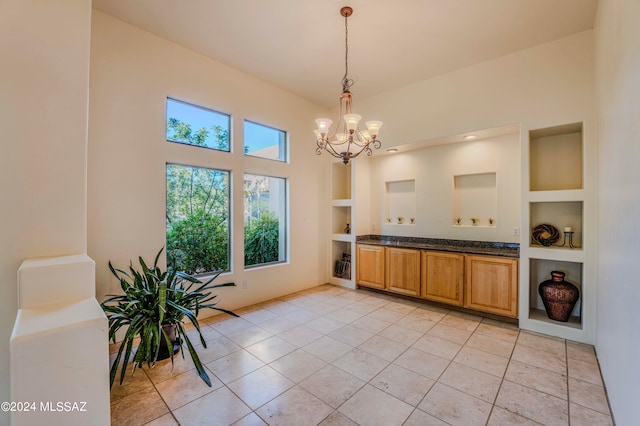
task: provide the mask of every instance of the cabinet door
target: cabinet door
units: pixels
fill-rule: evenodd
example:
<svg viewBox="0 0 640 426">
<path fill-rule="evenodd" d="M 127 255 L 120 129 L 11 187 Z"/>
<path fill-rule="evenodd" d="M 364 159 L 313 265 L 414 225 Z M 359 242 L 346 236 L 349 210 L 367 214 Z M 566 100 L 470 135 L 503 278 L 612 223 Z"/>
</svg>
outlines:
<svg viewBox="0 0 640 426">
<path fill-rule="evenodd" d="M 413 296 L 420 296 L 420 251 L 411 249 L 394 248 L 388 247 L 386 250 L 386 279 L 387 289 L 395 292 Z"/>
<path fill-rule="evenodd" d="M 385 264 L 384 247 L 373 246 L 369 245 L 357 245 L 357 257 L 356 261 L 357 267 L 357 284 L 364 286 L 381 289 L 385 289 L 385 281 L 384 268 Z"/>
<path fill-rule="evenodd" d="M 491 313 L 512 317 L 517 317 L 518 290 L 518 260 L 513 259 L 485 256 L 467 255 L 466 260 L 466 290 L 465 307 Z"/>
<path fill-rule="evenodd" d="M 464 275 L 464 255 L 451 253 L 428 251 L 423 251 L 421 256 L 422 266 L 422 292 L 421 296 L 429 300 L 459 306 L 463 306 L 464 291 L 463 293 Z"/>
</svg>

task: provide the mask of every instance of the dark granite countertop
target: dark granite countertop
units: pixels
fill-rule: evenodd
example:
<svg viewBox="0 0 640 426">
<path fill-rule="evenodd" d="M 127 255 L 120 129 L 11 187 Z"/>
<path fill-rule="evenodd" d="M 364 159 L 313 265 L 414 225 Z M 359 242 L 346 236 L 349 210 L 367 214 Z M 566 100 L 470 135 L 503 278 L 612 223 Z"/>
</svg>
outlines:
<svg viewBox="0 0 640 426">
<path fill-rule="evenodd" d="M 519 258 L 519 244 L 515 243 L 480 241 L 454 240 L 430 238 L 407 237 L 376 235 L 364 235 L 356 237 L 356 244 L 363 244 L 381 246 L 391 246 L 405 248 L 427 250 L 432 250 L 470 254 L 475 254 L 497 256 L 513 258 Z"/>
</svg>

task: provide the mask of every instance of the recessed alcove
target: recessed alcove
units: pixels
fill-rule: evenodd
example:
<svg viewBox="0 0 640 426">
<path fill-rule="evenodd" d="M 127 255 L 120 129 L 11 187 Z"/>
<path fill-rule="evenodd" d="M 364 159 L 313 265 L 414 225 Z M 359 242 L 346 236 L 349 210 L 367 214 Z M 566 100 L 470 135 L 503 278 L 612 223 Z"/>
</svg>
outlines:
<svg viewBox="0 0 640 426">
<path fill-rule="evenodd" d="M 582 314 L 581 310 L 583 303 L 582 280 L 583 282 L 583 263 L 575 262 L 531 258 L 529 271 L 530 295 L 529 299 L 530 309 L 529 318 L 561 325 L 574 328 L 582 328 Z M 539 284 L 551 278 L 551 271 L 560 271 L 565 273 L 565 281 L 569 282 L 575 285 L 580 292 L 580 296 L 574 308 L 569 321 L 565 323 L 552 320 L 548 318 L 541 298 L 538 292 Z"/>
<path fill-rule="evenodd" d="M 351 164 L 344 165 L 342 162 L 336 162 L 332 164 L 332 200 L 343 200 L 351 198 Z"/>
<path fill-rule="evenodd" d="M 344 234 L 346 225 L 349 224 L 351 227 L 351 207 L 345 206 L 332 206 L 332 234 Z"/>
<path fill-rule="evenodd" d="M 583 189 L 583 145 L 582 122 L 529 131 L 529 149 L 530 191 L 567 190 Z"/>
<path fill-rule="evenodd" d="M 560 202 L 534 202 L 530 203 L 530 221 L 531 225 L 530 236 L 530 246 L 535 247 L 543 247 L 531 238 L 531 232 L 537 226 L 543 224 L 549 224 L 554 226 L 559 232 L 559 240 L 550 248 L 556 248 L 563 243 L 565 227 L 570 227 L 573 233 L 572 237 L 573 247 L 577 249 L 581 249 L 583 240 L 583 201 L 564 201 Z M 563 248 L 570 249 L 568 239 Z"/>
<path fill-rule="evenodd" d="M 497 222 L 497 180 L 495 171 L 486 173 L 459 175 L 453 177 L 454 192 L 453 201 L 453 214 L 452 223 L 459 226 L 473 226 L 472 218 L 476 218 L 476 226 L 486 227 L 495 226 Z M 459 224 L 457 218 L 461 219 Z"/>
<path fill-rule="evenodd" d="M 405 180 L 385 182 L 385 217 L 387 223 L 398 224 L 411 224 L 415 223 L 416 207 L 415 184 L 415 179 Z M 414 218 L 413 223 L 411 218 Z"/>
<path fill-rule="evenodd" d="M 351 279 L 351 270 L 349 266 L 348 274 L 346 270 L 341 274 L 336 265 L 338 261 L 344 261 L 348 259 L 349 264 L 351 264 L 351 255 L 352 255 L 350 242 L 338 241 L 331 241 L 332 247 L 332 277 L 340 279 L 349 280 Z"/>
</svg>

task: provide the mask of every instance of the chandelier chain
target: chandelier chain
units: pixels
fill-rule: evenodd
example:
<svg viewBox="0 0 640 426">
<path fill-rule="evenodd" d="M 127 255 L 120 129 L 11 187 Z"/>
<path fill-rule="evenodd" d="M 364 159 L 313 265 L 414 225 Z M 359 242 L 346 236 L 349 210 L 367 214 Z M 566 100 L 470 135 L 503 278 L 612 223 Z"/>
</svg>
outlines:
<svg viewBox="0 0 640 426">
<path fill-rule="evenodd" d="M 348 78 L 348 16 L 350 15 L 346 15 L 345 18 L 345 73 L 342 82 L 343 88 L 343 92 L 350 92 L 350 88 L 353 84 L 353 80 Z"/>
</svg>

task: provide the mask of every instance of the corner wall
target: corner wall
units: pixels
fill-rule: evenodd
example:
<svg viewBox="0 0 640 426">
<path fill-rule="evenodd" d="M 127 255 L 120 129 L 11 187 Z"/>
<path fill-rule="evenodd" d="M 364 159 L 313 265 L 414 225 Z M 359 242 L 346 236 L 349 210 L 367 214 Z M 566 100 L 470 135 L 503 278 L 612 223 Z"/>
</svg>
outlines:
<svg viewBox="0 0 640 426">
<path fill-rule="evenodd" d="M 89 140 L 88 242 L 90 255 L 96 262 L 97 297 L 100 302 L 105 295 L 119 291 L 118 283 L 112 278 L 107 266 L 109 260 L 121 267 L 140 256 L 150 260 L 165 243 L 165 164 L 169 162 L 232 170 L 232 235 L 232 273 L 221 276 L 219 282 L 234 281 L 238 287 L 220 289 L 220 306 L 233 309 L 276 297 L 326 282 L 327 242 L 329 197 L 326 186 L 329 169 L 329 156 L 315 156 L 313 134 L 314 118 L 327 113 L 323 109 L 289 93 L 199 54 L 94 10 L 92 27 Z M 285 177 L 289 179 L 290 263 L 281 265 L 244 270 L 243 241 L 243 172 Z M 235 155 L 165 142 L 166 111 L 165 101 L 168 96 L 214 109 L 232 115 L 232 140 Z M 243 156 L 243 122 L 244 118 L 286 130 L 290 141 L 290 164 Z M 249 289 L 241 287 L 246 279 Z"/>
<path fill-rule="evenodd" d="M 598 253 L 597 332 L 596 349 L 616 423 L 622 425 L 638 424 L 638 384 L 640 380 L 640 347 L 638 311 L 640 296 L 638 257 L 640 253 L 640 198 L 638 190 L 640 179 L 640 52 L 640 3 L 636 0 L 600 0 L 595 32 L 598 144 L 598 202 L 599 246 Z"/>
<path fill-rule="evenodd" d="M 10 401 L 9 337 L 17 314 L 17 270 L 25 258 L 86 253 L 86 148 L 91 2 L 87 0 L 62 0 L 54 2 L 16 0 L 5 0 L 0 3 L 0 94 L 0 126 L 3 132 L 0 147 L 0 193 L 2 197 L 0 212 L 0 358 L 0 401 Z M 0 412 L 0 425 L 9 424 L 8 413 Z"/>
</svg>

